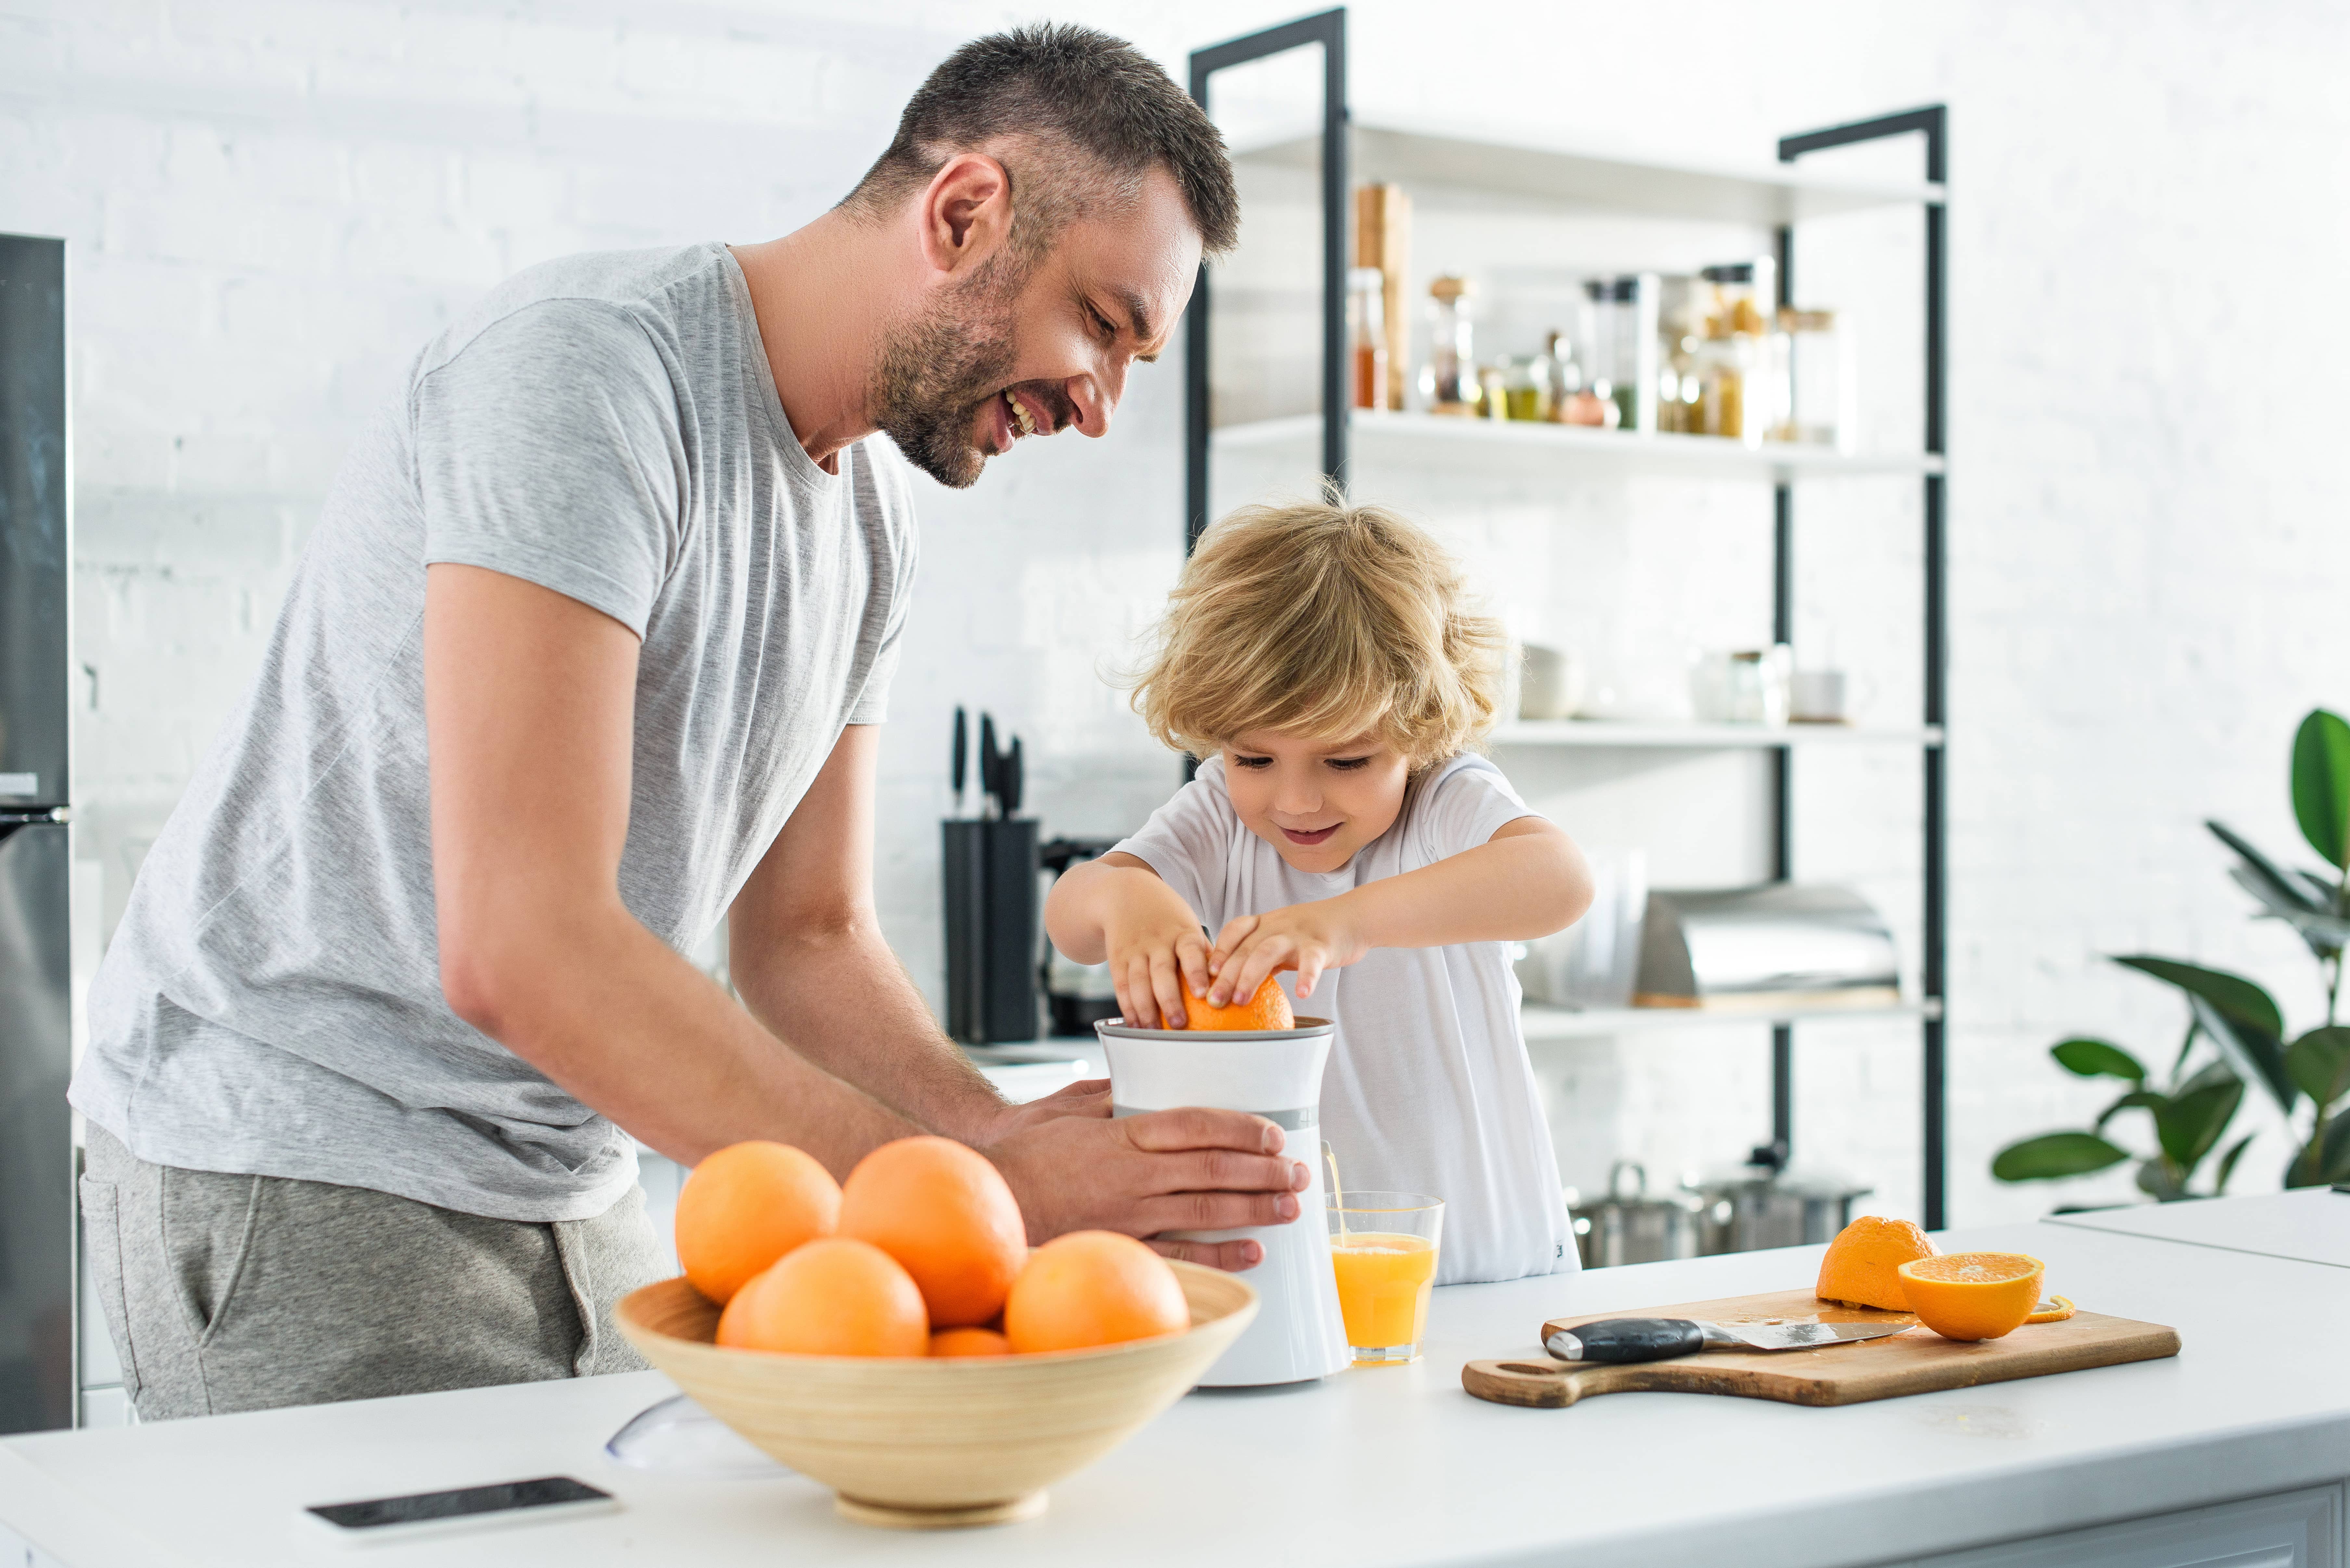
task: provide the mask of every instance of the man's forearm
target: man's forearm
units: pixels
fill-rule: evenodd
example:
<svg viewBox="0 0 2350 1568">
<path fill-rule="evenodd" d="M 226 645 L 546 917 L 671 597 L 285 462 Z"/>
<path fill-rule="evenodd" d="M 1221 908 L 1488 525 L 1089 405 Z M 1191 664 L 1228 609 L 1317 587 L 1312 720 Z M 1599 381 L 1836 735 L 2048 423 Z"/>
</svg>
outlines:
<svg viewBox="0 0 2350 1568">
<path fill-rule="evenodd" d="M 756 952 L 735 950 L 733 981 L 753 1015 L 799 1054 L 929 1129 L 976 1145 L 989 1141 L 1007 1107 L 1001 1096 L 939 1029 L 927 1005 L 875 926 L 860 920 L 840 928 L 799 933 Z"/>
<path fill-rule="evenodd" d="M 577 1096 L 665 1155 L 688 1165 L 734 1141 L 766 1137 L 801 1146 L 840 1175 L 877 1144 L 920 1130 L 903 1116 L 785 1046 L 688 962 L 618 908 L 583 912 L 534 938 L 506 936 L 499 951 L 464 966 L 479 976 L 462 1008 L 468 1018 Z"/>
</svg>

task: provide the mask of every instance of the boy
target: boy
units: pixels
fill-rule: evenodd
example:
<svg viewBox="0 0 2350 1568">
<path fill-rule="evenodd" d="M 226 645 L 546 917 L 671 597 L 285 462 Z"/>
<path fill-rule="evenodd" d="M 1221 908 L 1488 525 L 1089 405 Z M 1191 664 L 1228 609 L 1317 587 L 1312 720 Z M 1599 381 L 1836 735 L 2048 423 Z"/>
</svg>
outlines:
<svg viewBox="0 0 2350 1568">
<path fill-rule="evenodd" d="M 1458 568 L 1426 534 L 1382 508 L 1321 504 L 1243 509 L 1210 530 L 1185 570 L 1132 701 L 1161 742 L 1204 758 L 1196 778 L 1115 850 L 1061 877 L 1045 907 L 1051 940 L 1075 962 L 1110 962 L 1124 1018 L 1140 1027 L 1182 1026 L 1188 992 L 1218 1005 L 1251 996 L 1266 974 L 1292 971 L 1298 1008 L 1338 1025 L 1321 1098 L 1322 1128 L 1349 1188 L 1428 1191 L 1447 1202 L 1440 1282 L 1494 1281 L 1575 1268 L 1554 1156 L 1523 1043 L 1507 945 L 1564 929 L 1590 904 L 1590 879 L 1579 850 L 1559 828 L 1530 812 L 1492 763 L 1469 751 L 1494 722 L 1502 640 L 1498 625 L 1467 606 Z"/>
</svg>

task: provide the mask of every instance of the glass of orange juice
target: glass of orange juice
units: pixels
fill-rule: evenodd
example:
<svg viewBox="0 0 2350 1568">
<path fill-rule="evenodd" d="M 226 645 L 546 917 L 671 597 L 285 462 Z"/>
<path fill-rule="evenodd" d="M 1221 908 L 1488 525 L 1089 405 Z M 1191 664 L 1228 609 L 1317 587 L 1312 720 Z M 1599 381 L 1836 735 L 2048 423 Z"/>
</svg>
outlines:
<svg viewBox="0 0 2350 1568">
<path fill-rule="evenodd" d="M 1419 1361 L 1439 1254 L 1443 1201 L 1430 1195 L 1400 1192 L 1348 1190 L 1332 1199 L 1327 1210 L 1331 1249 L 1344 1328 L 1356 1366 L 1402 1365 Z"/>
</svg>

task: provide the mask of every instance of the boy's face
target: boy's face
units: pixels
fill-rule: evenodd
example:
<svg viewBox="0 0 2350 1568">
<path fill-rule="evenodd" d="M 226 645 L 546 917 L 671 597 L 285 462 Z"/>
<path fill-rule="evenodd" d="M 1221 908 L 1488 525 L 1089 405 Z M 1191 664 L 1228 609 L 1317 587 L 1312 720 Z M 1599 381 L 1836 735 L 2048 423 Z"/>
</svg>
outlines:
<svg viewBox="0 0 2350 1568">
<path fill-rule="evenodd" d="M 1393 825 L 1401 808 L 1409 774 L 1409 760 L 1374 734 L 1338 745 L 1261 731 L 1240 735 L 1223 748 L 1228 794 L 1246 827 L 1275 848 L 1288 865 L 1304 871 L 1326 872 L 1344 867 L 1360 848 L 1377 839 Z"/>
</svg>

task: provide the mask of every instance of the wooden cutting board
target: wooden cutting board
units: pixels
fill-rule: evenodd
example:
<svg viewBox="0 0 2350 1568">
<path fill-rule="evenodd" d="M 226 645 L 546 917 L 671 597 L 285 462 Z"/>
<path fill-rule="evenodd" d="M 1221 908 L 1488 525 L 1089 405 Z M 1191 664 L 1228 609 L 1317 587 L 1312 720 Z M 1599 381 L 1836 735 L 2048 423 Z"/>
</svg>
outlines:
<svg viewBox="0 0 2350 1568">
<path fill-rule="evenodd" d="M 1631 1390 L 1726 1395 L 1814 1406 L 1844 1405 L 2174 1355 L 2181 1345 L 2175 1329 L 2078 1311 L 2067 1321 L 2023 1325 L 2002 1339 L 1972 1343 L 1946 1340 L 1921 1325 L 1897 1335 L 1814 1349 L 1776 1352 L 1708 1352 L 1671 1360 L 1625 1366 L 1581 1366 L 1548 1358 L 1471 1361 L 1462 1370 L 1465 1390 L 1488 1401 L 1554 1409 L 1598 1395 Z M 1799 1290 L 1697 1303 L 1557 1318 L 1544 1323 L 1539 1337 L 1607 1317 L 1690 1318 L 1713 1321 L 1851 1322 L 1901 1321 L 1909 1314 L 1838 1306 Z"/>
</svg>

